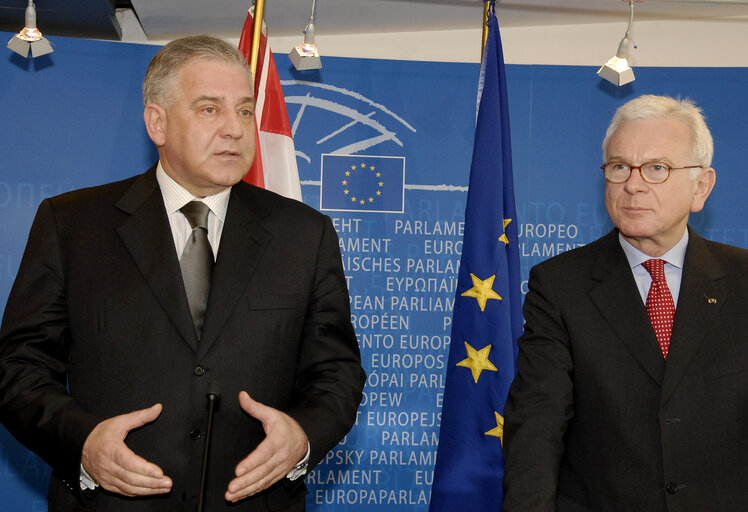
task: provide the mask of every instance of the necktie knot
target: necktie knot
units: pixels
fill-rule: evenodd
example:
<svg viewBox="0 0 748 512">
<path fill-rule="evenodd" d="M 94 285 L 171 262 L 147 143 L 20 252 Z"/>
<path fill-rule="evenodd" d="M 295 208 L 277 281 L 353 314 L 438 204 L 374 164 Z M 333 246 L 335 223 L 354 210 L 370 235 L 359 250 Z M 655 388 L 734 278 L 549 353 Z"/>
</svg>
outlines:
<svg viewBox="0 0 748 512">
<path fill-rule="evenodd" d="M 664 260 L 660 259 L 649 259 L 642 263 L 642 266 L 647 270 L 654 281 L 660 283 L 665 281 L 664 264 Z"/>
<path fill-rule="evenodd" d="M 208 220 L 210 209 L 206 204 L 200 201 L 191 201 L 183 206 L 180 210 L 188 220 L 192 229 L 199 227 L 207 230 Z"/>
</svg>

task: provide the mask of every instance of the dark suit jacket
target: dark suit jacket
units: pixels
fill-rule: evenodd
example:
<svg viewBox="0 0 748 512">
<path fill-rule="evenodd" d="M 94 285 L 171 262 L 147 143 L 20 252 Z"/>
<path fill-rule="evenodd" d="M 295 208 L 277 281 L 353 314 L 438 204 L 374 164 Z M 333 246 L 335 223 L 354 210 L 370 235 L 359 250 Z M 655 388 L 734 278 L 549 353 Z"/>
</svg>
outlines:
<svg viewBox="0 0 748 512">
<path fill-rule="evenodd" d="M 524 307 L 525 331 L 519 342 L 518 371 L 505 408 L 505 511 L 671 511 L 748 511 L 748 251 L 707 241 L 690 231 L 668 359 L 665 363 L 615 230 L 598 241 L 546 261 L 532 269 Z"/>
<path fill-rule="evenodd" d="M 198 344 L 182 283 L 178 258 L 153 168 L 145 174 L 114 184 L 73 192 L 44 201 L 39 208 L 14 287 L 9 298 L 0 333 L 0 418 L 12 434 L 48 462 L 54 471 L 49 494 L 50 511 L 195 511 L 207 419 L 206 388 L 211 381 L 219 381 L 222 391 L 213 425 L 205 510 L 303 510 L 305 487 L 285 480 L 231 508 L 222 497 L 237 463 L 251 452 L 264 437 L 262 425 L 240 410 L 237 395 L 246 389 L 253 398 L 289 414 L 302 426 L 310 441 L 312 466 L 321 460 L 352 426 L 364 381 L 357 342 L 350 322 L 349 301 L 335 232 L 329 219 L 304 205 L 240 182 L 233 187 L 214 271 L 202 338 Z M 92 497 L 76 498 L 82 445 L 93 427 L 103 419 L 149 406 L 161 401 L 164 410 L 156 422 L 130 433 L 126 441 L 131 450 L 159 465 L 173 480 L 173 490 L 167 497 L 127 499 L 101 490 Z"/>
</svg>

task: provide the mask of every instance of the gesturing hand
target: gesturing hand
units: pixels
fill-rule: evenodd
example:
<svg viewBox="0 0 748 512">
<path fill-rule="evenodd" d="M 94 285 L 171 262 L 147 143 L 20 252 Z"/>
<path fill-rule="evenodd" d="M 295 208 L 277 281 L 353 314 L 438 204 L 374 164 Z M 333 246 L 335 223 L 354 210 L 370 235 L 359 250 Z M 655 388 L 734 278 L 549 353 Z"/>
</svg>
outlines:
<svg viewBox="0 0 748 512">
<path fill-rule="evenodd" d="M 84 443 L 82 455 L 82 465 L 86 472 L 106 490 L 129 496 L 164 494 L 171 490 L 172 482 L 157 465 L 147 461 L 130 450 L 124 442 L 129 432 L 155 420 L 163 410 L 161 404 L 156 404 L 152 407 L 113 417 L 103 421 L 94 428 Z"/>
<path fill-rule="evenodd" d="M 236 477 L 229 484 L 224 498 L 231 502 L 235 502 L 267 488 L 286 476 L 289 472 L 307 454 L 308 440 L 302 428 L 294 419 L 282 412 L 254 400 L 243 390 L 239 395 L 240 405 L 244 411 L 261 422 L 266 435 L 265 439 L 244 459 L 238 464 L 235 470 Z"/>
</svg>

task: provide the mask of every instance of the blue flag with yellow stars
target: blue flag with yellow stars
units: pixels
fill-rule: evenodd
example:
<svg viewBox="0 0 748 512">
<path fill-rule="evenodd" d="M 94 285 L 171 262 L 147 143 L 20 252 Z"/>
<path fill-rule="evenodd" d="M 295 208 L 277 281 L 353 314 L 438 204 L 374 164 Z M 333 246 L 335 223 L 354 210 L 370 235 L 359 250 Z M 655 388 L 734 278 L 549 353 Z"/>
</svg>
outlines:
<svg viewBox="0 0 748 512">
<path fill-rule="evenodd" d="M 344 211 L 364 211 L 402 213 L 404 205 L 404 175 L 405 161 L 404 157 L 322 154 L 320 210 Z"/>
<path fill-rule="evenodd" d="M 521 293 L 516 211 L 513 186 L 508 109 L 504 66 L 497 20 L 491 2 L 488 19 L 489 32 L 482 63 L 478 97 L 478 112 L 466 210 L 463 246 L 453 316 L 452 337 L 446 379 L 439 444 L 430 504 L 431 512 L 476 511 L 500 511 L 503 499 L 503 410 L 508 391 L 516 371 L 517 338 L 522 334 Z"/>
</svg>

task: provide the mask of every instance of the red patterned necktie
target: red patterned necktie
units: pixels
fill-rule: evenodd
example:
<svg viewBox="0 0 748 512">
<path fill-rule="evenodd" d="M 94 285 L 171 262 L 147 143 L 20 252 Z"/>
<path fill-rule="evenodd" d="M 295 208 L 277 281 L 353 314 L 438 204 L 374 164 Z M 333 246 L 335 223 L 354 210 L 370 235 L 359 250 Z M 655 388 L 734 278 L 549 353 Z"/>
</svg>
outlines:
<svg viewBox="0 0 748 512">
<path fill-rule="evenodd" d="M 652 278 L 652 282 L 646 300 L 646 308 L 652 324 L 664 358 L 667 359 L 675 311 L 674 302 L 669 288 L 666 281 L 664 270 L 664 261 L 660 259 L 651 259 L 642 263 L 643 267 L 649 272 Z"/>
</svg>

